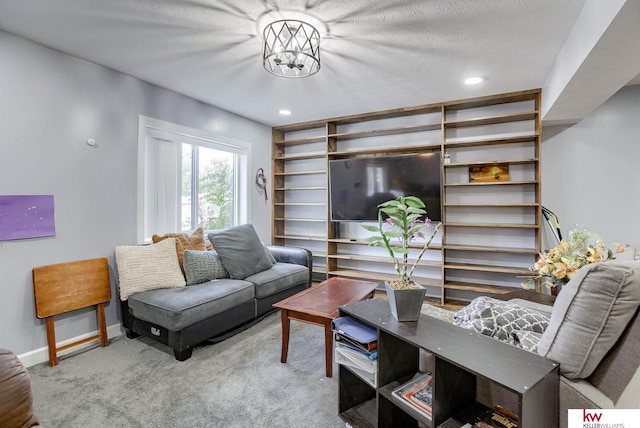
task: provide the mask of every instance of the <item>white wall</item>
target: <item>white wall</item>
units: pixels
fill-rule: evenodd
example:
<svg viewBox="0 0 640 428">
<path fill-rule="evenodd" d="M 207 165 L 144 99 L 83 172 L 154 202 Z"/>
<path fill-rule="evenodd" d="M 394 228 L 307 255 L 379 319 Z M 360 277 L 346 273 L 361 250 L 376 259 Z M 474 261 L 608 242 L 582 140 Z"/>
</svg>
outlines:
<svg viewBox="0 0 640 428">
<path fill-rule="evenodd" d="M 569 127 L 556 126 L 543 128 L 542 197 L 543 205 L 555 212 L 559 219 L 563 236 L 567 236 L 567 231 L 577 224 L 601 235 L 606 245 L 614 250 L 616 242 L 640 246 L 640 150 L 640 84 L 623 88 L 592 113 L 577 124 Z"/>
<path fill-rule="evenodd" d="M 125 75 L 38 45 L 0 31 L 0 51 L 2 55 L 0 71 L 0 194 L 54 194 L 56 237 L 2 242 L 0 248 L 0 348 L 7 348 L 20 355 L 45 348 L 46 340 L 44 321 L 35 317 L 31 270 L 35 266 L 96 257 L 108 257 L 113 270 L 114 246 L 135 244 L 136 209 L 135 204 L 137 128 L 140 114 L 252 143 L 252 161 L 249 172 L 251 202 L 249 218 L 264 241 L 270 240 L 270 210 L 253 184 L 255 171 L 261 166 L 270 177 L 271 131 L 268 127 Z M 97 330 L 94 311 L 85 310 L 77 314 L 56 317 L 56 335 L 59 342 Z M 120 319 L 117 299 L 112 278 L 112 300 L 107 307 L 107 325 L 117 325 Z M 95 150 L 84 143 L 89 138 L 96 138 L 99 147 Z"/>
</svg>

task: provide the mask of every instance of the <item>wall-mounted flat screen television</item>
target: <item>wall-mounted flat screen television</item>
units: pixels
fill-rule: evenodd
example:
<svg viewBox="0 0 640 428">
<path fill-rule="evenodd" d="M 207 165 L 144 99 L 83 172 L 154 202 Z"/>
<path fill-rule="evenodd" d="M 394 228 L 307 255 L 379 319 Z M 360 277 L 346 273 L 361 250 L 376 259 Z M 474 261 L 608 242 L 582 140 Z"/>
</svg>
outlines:
<svg viewBox="0 0 640 428">
<path fill-rule="evenodd" d="M 341 159 L 329 160 L 329 187 L 331 220 L 336 222 L 345 221 L 377 221 L 378 205 L 399 196 L 415 196 L 421 199 L 426 205 L 427 216 L 434 221 L 441 221 L 441 152 L 427 153 Z"/>
</svg>

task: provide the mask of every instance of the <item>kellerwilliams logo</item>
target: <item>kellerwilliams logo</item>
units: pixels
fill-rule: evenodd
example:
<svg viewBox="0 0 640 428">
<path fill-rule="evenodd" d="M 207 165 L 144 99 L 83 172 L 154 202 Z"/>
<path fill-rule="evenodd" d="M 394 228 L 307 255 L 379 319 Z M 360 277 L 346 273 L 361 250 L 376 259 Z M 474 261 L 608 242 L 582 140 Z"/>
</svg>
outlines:
<svg viewBox="0 0 640 428">
<path fill-rule="evenodd" d="M 640 409 L 568 409 L 568 428 L 640 428 Z"/>
</svg>

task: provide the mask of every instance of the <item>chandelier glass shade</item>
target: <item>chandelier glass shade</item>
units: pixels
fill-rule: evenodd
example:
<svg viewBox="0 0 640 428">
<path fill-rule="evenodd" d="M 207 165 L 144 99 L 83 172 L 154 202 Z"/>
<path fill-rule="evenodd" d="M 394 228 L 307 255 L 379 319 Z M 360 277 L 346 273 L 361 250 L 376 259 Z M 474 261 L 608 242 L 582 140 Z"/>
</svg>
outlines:
<svg viewBox="0 0 640 428">
<path fill-rule="evenodd" d="M 279 20 L 267 25 L 263 32 L 264 41 L 263 58 L 263 67 L 271 73 L 282 77 L 295 78 L 311 76 L 320 70 L 320 35 L 316 28 L 302 21 L 296 20 Z"/>
</svg>

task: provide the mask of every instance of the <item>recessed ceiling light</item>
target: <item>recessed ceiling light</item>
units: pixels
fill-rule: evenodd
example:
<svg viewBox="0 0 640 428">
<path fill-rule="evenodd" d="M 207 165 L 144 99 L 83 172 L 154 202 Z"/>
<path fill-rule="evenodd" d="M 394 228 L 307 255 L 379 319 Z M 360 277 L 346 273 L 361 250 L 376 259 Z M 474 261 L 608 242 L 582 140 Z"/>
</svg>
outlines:
<svg viewBox="0 0 640 428">
<path fill-rule="evenodd" d="M 465 84 L 469 85 L 473 85 L 481 83 L 484 79 L 481 77 L 470 77 L 464 80 Z"/>
<path fill-rule="evenodd" d="M 287 116 L 292 114 L 293 113 L 289 110 L 285 109 L 280 109 L 278 112 L 280 115 Z"/>
</svg>

